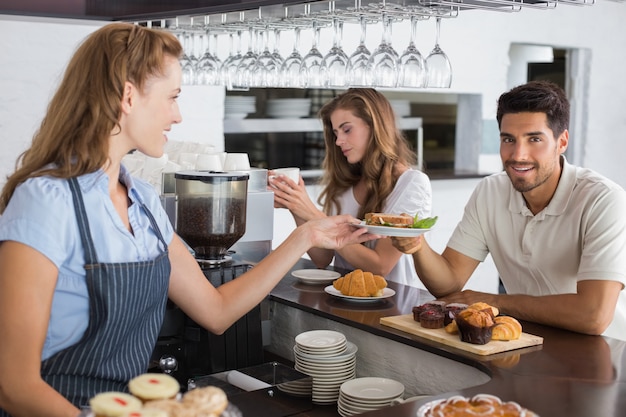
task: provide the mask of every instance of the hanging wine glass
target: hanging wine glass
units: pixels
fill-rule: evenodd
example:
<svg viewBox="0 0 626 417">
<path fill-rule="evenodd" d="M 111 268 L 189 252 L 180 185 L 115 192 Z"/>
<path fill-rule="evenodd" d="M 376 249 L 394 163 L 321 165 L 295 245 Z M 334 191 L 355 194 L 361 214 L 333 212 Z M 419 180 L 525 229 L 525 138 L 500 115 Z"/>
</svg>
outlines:
<svg viewBox="0 0 626 417">
<path fill-rule="evenodd" d="M 222 65 L 221 72 L 223 84 L 230 88 L 231 88 L 235 82 L 236 71 L 239 63 L 242 59 L 241 48 L 241 41 L 242 31 L 237 29 L 236 35 L 232 33 L 229 34 L 230 44 L 230 49 L 229 56 L 224 61 Z"/>
<path fill-rule="evenodd" d="M 283 62 L 281 70 L 282 76 L 281 85 L 285 87 L 291 87 L 298 88 L 303 87 L 303 85 L 300 74 L 300 70 L 302 65 L 302 57 L 299 51 L 300 34 L 301 28 L 297 26 L 294 29 L 294 43 L 292 52 Z"/>
<path fill-rule="evenodd" d="M 272 87 L 276 86 L 278 82 L 280 65 L 277 63 L 275 58 L 270 50 L 269 41 L 269 27 L 266 26 L 264 31 L 262 32 L 263 46 L 263 51 L 258 56 L 253 66 L 251 67 L 247 86 L 264 87 Z"/>
<path fill-rule="evenodd" d="M 335 16 L 333 19 L 333 46 L 325 56 L 321 64 L 325 74 L 325 85 L 329 87 L 346 87 L 348 84 L 348 79 L 347 70 L 349 63 L 349 59 L 347 55 L 343 50 L 341 46 L 341 42 L 343 29 L 343 21 Z"/>
<path fill-rule="evenodd" d="M 284 59 L 281 54 L 279 49 L 280 45 L 280 31 L 279 26 L 275 27 L 273 31 L 274 35 L 274 47 L 272 52 L 272 56 L 274 59 L 279 69 L 283 67 L 282 66 Z"/>
<path fill-rule="evenodd" d="M 193 43 L 194 39 L 193 35 L 188 30 L 181 33 L 183 49 L 183 54 L 180 61 L 182 72 L 182 85 L 191 85 L 196 83 L 197 58 L 192 54 L 194 53 L 193 49 L 194 45 Z"/>
<path fill-rule="evenodd" d="M 234 85 L 237 87 L 250 87 L 254 82 L 252 79 L 253 72 L 252 70 L 255 66 L 258 55 L 255 49 L 257 47 L 256 42 L 258 41 L 257 36 L 257 31 L 252 24 L 248 29 L 249 37 L 248 49 L 237 66 Z"/>
<path fill-rule="evenodd" d="M 349 58 L 349 66 L 348 70 L 349 78 L 349 84 L 355 86 L 362 86 L 364 87 L 372 85 L 372 74 L 369 65 L 369 61 L 371 57 L 371 53 L 365 43 L 367 22 L 365 16 L 361 15 L 359 18 L 360 28 L 360 42 L 356 49 Z"/>
<path fill-rule="evenodd" d="M 198 84 L 211 85 L 219 85 L 221 78 L 221 66 L 222 64 L 219 58 L 210 51 L 216 51 L 217 39 L 217 34 L 211 34 L 207 31 L 205 35 L 202 38 L 206 44 L 205 52 L 198 62 L 197 66 L 198 72 L 197 76 Z"/>
<path fill-rule="evenodd" d="M 317 47 L 319 40 L 320 30 L 316 20 L 313 20 L 312 27 L 313 35 L 312 46 L 308 53 L 303 58 L 300 71 L 301 79 L 304 87 L 313 88 L 325 86 L 325 79 L 324 67 L 322 66 L 323 56 L 320 52 Z"/>
<path fill-rule="evenodd" d="M 411 15 L 410 20 L 410 41 L 408 46 L 400 57 L 400 69 L 398 81 L 398 86 L 402 87 L 417 88 L 425 87 L 426 79 L 427 69 L 425 60 L 417 48 L 415 44 L 418 16 L 415 15 Z"/>
<path fill-rule="evenodd" d="M 397 83 L 398 69 L 398 64 L 399 58 L 397 53 L 391 45 L 391 20 L 384 11 L 381 18 L 383 26 L 383 33 L 381 43 L 372 54 L 369 65 L 373 74 L 373 84 L 378 87 L 395 87 Z"/>
<path fill-rule="evenodd" d="M 440 47 L 439 44 L 441 17 L 436 17 L 436 40 L 434 48 L 430 53 L 426 59 L 427 73 L 427 87 L 432 88 L 448 88 L 451 86 L 452 76 L 452 71 L 451 64 L 447 56 Z"/>
</svg>

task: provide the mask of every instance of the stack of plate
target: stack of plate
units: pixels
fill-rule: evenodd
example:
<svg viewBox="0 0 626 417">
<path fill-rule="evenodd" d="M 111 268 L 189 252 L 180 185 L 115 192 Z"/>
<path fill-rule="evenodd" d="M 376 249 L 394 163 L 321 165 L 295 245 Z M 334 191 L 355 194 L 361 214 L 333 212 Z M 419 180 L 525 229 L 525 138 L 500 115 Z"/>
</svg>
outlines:
<svg viewBox="0 0 626 417">
<path fill-rule="evenodd" d="M 394 111 L 396 117 L 400 118 L 405 117 L 410 115 L 411 111 L 410 105 L 410 101 L 408 100 L 389 100 L 390 104 Z"/>
<path fill-rule="evenodd" d="M 291 99 L 271 99 L 267 100 L 267 105 L 266 112 L 267 116 L 274 118 L 300 118 L 310 115 L 311 99 L 307 98 L 293 98 Z"/>
<path fill-rule="evenodd" d="M 225 112 L 224 117 L 227 119 L 241 119 L 245 118 L 248 114 L 256 112 L 256 96 L 225 96 Z"/>
<path fill-rule="evenodd" d="M 339 389 L 343 383 L 354 378 L 356 374 L 356 358 L 357 346 L 347 340 L 341 332 L 322 330 L 315 330 L 299 334 L 295 340 L 297 344 L 293 347 L 295 359 L 295 369 L 312 377 L 312 403 L 325 405 L 336 403 L 339 397 Z"/>
<path fill-rule="evenodd" d="M 343 417 L 345 417 L 387 407 L 391 405 L 393 400 L 402 396 L 405 388 L 402 383 L 387 378 L 366 377 L 355 379 L 348 381 L 341 385 L 338 401 L 338 413 Z"/>
</svg>

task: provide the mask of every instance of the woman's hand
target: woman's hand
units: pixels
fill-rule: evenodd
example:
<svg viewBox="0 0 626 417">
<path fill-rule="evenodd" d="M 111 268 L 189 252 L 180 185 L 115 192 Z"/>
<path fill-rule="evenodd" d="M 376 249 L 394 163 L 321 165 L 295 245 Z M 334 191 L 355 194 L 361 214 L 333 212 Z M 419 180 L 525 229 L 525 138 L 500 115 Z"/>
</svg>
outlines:
<svg viewBox="0 0 626 417">
<path fill-rule="evenodd" d="M 289 210 L 294 217 L 306 221 L 322 216 L 323 214 L 315 205 L 310 198 L 308 194 L 302 177 L 300 177 L 297 184 L 292 180 L 285 176 L 272 176 L 270 170 L 268 178 L 269 190 L 274 192 L 274 208 L 285 208 Z"/>
<path fill-rule="evenodd" d="M 353 226 L 361 221 L 349 215 L 337 215 L 311 220 L 300 227 L 308 228 L 311 238 L 311 244 L 315 247 L 327 249 L 340 249 L 348 245 L 361 243 L 380 238 L 380 236 L 367 233 L 366 228 L 358 228 Z"/>
<path fill-rule="evenodd" d="M 391 240 L 394 247 L 400 251 L 407 254 L 412 254 L 416 252 L 421 249 L 422 245 L 422 235 L 415 237 L 391 237 Z"/>
</svg>

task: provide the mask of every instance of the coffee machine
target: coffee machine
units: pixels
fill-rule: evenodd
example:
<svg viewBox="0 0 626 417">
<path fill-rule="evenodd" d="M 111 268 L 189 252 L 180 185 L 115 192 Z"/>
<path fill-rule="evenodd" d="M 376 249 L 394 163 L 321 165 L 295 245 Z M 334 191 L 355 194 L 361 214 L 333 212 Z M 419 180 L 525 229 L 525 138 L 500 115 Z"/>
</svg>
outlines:
<svg viewBox="0 0 626 417">
<path fill-rule="evenodd" d="M 216 287 L 235 279 L 247 271 L 271 252 L 273 235 L 273 193 L 267 190 L 267 170 L 253 168 L 245 171 L 227 172 L 185 171 L 175 173 L 163 181 L 162 203 L 179 236 L 187 243 L 208 280 Z M 263 320 L 267 314 L 262 313 L 261 305 L 256 306 L 222 335 L 214 335 L 202 328 L 187 316 L 174 303 L 168 302 L 163 325 L 152 358 L 151 371 L 168 373 L 177 378 L 184 388 L 189 378 L 251 366 L 263 363 Z"/>
</svg>

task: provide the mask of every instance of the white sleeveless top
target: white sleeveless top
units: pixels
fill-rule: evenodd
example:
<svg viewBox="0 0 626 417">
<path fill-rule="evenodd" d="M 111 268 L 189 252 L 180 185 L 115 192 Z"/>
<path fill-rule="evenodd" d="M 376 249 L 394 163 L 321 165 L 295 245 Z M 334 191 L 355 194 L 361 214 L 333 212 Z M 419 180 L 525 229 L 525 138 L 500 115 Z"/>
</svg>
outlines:
<svg viewBox="0 0 626 417">
<path fill-rule="evenodd" d="M 430 217 L 432 206 L 432 191 L 430 181 L 426 173 L 413 169 L 409 169 L 400 176 L 394 189 L 387 198 L 383 211 L 389 213 L 405 213 L 413 215 L 418 214 L 420 218 Z M 403 254 L 396 265 L 384 279 L 416 287 L 425 288 L 421 283 L 416 273 L 411 255 Z M 354 196 L 354 191 L 351 186 L 339 199 L 343 214 L 349 214 L 356 217 L 358 213 L 359 205 Z M 334 266 L 348 269 L 354 269 L 358 267 L 349 264 L 339 253 L 335 252 Z M 374 248 L 377 241 L 366 242 L 367 247 Z"/>
</svg>

